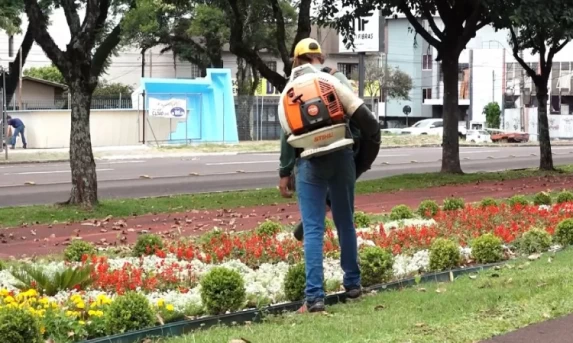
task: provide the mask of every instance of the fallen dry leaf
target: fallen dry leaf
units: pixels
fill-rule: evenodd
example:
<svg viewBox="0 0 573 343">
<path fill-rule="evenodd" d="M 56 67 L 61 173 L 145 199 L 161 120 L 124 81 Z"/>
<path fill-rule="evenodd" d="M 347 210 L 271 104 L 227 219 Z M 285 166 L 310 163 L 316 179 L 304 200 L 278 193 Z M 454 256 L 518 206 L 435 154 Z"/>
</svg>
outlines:
<svg viewBox="0 0 573 343">
<path fill-rule="evenodd" d="M 417 323 L 416 322 L 415 327 L 420 328 L 425 327 L 426 325 L 425 323 L 419 322 L 421 323 Z"/>
<path fill-rule="evenodd" d="M 386 307 L 383 305 L 378 305 L 374 307 L 374 311 L 375 309 L 376 311 L 384 309 Z"/>
<path fill-rule="evenodd" d="M 477 275 L 476 274 L 472 274 L 468 276 L 470 277 L 469 278 L 473 280 L 477 279 Z"/>
<path fill-rule="evenodd" d="M 541 254 L 531 254 L 533 255 L 529 255 L 528 258 L 531 261 L 539 259 L 541 256 Z"/>
</svg>

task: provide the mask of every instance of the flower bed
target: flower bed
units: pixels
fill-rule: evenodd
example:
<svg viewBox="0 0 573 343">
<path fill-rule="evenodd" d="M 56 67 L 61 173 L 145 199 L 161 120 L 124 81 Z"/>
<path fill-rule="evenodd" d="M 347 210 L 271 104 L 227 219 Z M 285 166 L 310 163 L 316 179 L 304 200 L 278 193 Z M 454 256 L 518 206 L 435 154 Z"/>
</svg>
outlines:
<svg viewBox="0 0 573 343">
<path fill-rule="evenodd" d="M 277 224 L 266 222 L 255 231 L 237 234 L 213 231 L 195 240 L 181 241 L 163 241 L 156 236 L 143 235 L 132 250 L 133 256 L 114 256 L 105 251 L 96 251 L 84 242 L 73 242 L 64 255 L 69 259 L 82 259 L 78 261 L 35 262 L 25 261 L 14 263 L 0 271 L 0 312 L 21 310 L 35 319 L 25 322 L 39 329 L 40 343 L 49 338 L 58 343 L 70 342 L 133 330 L 188 318 L 280 303 L 300 299 L 304 285 L 304 273 L 302 244 L 294 240 L 290 232 L 283 231 Z M 466 205 L 453 202 L 445 203 L 443 208 L 433 212 L 424 207 L 417 211 L 428 219 L 413 218 L 409 209 L 403 207 L 392 212 L 395 221 L 357 229 L 364 286 L 402 278 L 422 272 L 447 269 L 476 263 L 490 263 L 509 258 L 517 251 L 529 254 L 547 250 L 557 243 L 564 245 L 573 243 L 573 221 L 568 219 L 573 211 L 573 203 L 565 202 L 554 205 L 533 205 L 515 202 L 510 205 L 486 202 L 476 205 Z M 331 293 L 341 291 L 342 273 L 339 266 L 337 232 L 329 227 L 325 233 L 324 248 L 325 256 L 324 267 L 326 291 Z M 368 224 L 360 213 L 356 222 Z M 3 333 L 0 328 L 0 341 L 5 341 Z"/>
</svg>

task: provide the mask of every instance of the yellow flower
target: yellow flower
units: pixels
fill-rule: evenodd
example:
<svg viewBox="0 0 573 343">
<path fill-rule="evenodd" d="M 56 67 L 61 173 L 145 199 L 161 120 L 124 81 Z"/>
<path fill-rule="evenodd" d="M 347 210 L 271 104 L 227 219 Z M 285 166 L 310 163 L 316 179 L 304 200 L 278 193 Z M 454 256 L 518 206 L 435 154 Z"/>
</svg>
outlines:
<svg viewBox="0 0 573 343">
<path fill-rule="evenodd" d="M 85 321 L 81 320 L 78 322 L 80 325 L 85 325 Z"/>
<path fill-rule="evenodd" d="M 174 306 L 171 304 L 167 304 L 169 305 L 165 305 L 167 306 L 165 307 L 167 311 L 172 311 L 174 310 Z"/>
<path fill-rule="evenodd" d="M 79 309 L 83 309 L 85 308 L 85 304 L 82 302 L 78 302 L 77 304 L 76 302 L 76 307 Z"/>
<path fill-rule="evenodd" d="M 44 329 L 46 328 L 42 326 L 40 329 L 41 333 L 41 334 L 45 334 L 46 329 Z"/>
<path fill-rule="evenodd" d="M 6 298 L 5 296 L 4 302 L 8 304 L 14 303 L 15 301 L 15 299 L 11 296 L 7 296 Z"/>
<path fill-rule="evenodd" d="M 0 289 L 0 296 L 5 297 L 9 294 L 9 291 L 6 289 Z"/>
<path fill-rule="evenodd" d="M 164 299 L 159 299 L 157 302 L 157 307 L 161 308 L 162 307 L 166 304 L 165 303 Z"/>
</svg>

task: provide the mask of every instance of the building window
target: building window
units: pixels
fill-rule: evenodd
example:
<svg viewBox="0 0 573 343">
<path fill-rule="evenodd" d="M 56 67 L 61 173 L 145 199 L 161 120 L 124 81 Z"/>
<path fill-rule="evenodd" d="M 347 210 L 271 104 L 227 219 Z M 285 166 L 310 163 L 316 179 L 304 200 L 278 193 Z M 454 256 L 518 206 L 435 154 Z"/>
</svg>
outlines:
<svg viewBox="0 0 573 343">
<path fill-rule="evenodd" d="M 201 72 L 200 68 L 196 65 L 195 64 L 191 64 L 191 78 L 193 79 L 202 77 L 201 76 Z"/>
<path fill-rule="evenodd" d="M 469 63 L 459 63 L 458 66 L 458 81 L 464 81 L 465 75 L 465 73 L 469 73 Z"/>
<path fill-rule="evenodd" d="M 275 61 L 268 61 L 264 63 L 267 64 L 265 65 L 273 71 L 276 72 L 277 68 L 277 62 Z"/>
<path fill-rule="evenodd" d="M 432 99 L 432 89 L 430 88 L 424 88 L 423 91 L 423 100 L 430 99 Z"/>
<path fill-rule="evenodd" d="M 358 77 L 358 63 L 338 63 L 337 66 L 337 70 L 341 72 L 349 79 L 354 79 Z"/>
<path fill-rule="evenodd" d="M 433 66 L 433 61 L 432 54 L 430 53 L 428 54 L 423 55 L 423 59 L 422 63 L 423 63 L 422 69 L 425 70 L 431 70 Z"/>
</svg>

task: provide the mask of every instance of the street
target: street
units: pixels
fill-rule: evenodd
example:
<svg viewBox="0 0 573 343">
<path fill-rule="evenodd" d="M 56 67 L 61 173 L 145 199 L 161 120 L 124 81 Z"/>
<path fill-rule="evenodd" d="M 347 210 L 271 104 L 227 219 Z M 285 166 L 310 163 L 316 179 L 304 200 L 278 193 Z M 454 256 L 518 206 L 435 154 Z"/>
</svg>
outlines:
<svg viewBox="0 0 573 343">
<path fill-rule="evenodd" d="M 274 187 L 278 180 L 278 153 L 258 153 L 257 154 L 217 155 L 213 156 L 141 159 L 97 161 L 97 168 L 100 199 L 115 198 L 140 197 Z M 70 172 L 68 163 L 42 163 L 32 164 L 0 165 L 0 207 L 34 204 L 47 204 L 66 200 L 70 189 Z M 459 150 L 464 172 L 495 171 L 508 169 L 529 168 L 537 167 L 539 162 L 539 147 L 466 147 Z M 437 172 L 440 168 L 441 148 L 402 148 L 398 149 L 382 149 L 372 169 L 360 179 L 373 179 L 407 173 Z M 553 147 L 555 165 L 573 164 L 573 147 Z"/>
</svg>

